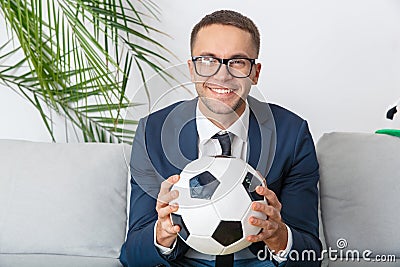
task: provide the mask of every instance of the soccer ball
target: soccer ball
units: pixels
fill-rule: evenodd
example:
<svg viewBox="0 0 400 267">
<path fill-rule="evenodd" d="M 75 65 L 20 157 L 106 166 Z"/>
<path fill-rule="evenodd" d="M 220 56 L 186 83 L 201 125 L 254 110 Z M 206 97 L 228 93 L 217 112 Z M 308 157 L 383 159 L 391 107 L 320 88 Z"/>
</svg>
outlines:
<svg viewBox="0 0 400 267">
<path fill-rule="evenodd" d="M 180 179 L 170 190 L 179 190 L 179 197 L 175 200 L 179 205 L 178 211 L 171 214 L 171 219 L 174 225 L 179 225 L 181 229 L 179 233 L 180 238 L 192 248 L 204 254 L 221 255 L 233 253 L 243 249 L 252 244 L 245 239 L 249 235 L 255 235 L 261 232 L 261 228 L 252 225 L 247 221 L 251 215 L 266 220 L 266 215 L 251 209 L 252 200 L 266 203 L 265 198 L 255 192 L 255 188 L 260 185 L 265 185 L 264 179 L 249 165 L 243 160 L 231 157 L 218 156 L 214 157 L 203 157 L 189 163 L 180 174 Z"/>
</svg>

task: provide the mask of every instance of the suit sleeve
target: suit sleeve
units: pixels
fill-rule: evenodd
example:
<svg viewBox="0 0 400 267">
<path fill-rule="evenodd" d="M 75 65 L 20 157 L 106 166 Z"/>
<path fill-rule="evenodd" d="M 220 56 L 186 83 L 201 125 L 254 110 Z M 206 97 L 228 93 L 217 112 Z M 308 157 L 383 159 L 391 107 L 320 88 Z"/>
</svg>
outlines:
<svg viewBox="0 0 400 267">
<path fill-rule="evenodd" d="M 156 205 L 156 199 L 160 189 L 160 185 L 164 178 L 157 175 L 148 155 L 146 147 L 145 132 L 145 119 L 140 120 L 132 147 L 131 164 L 130 162 L 131 174 L 131 192 L 129 218 L 129 228 L 126 241 L 122 248 L 120 259 L 121 263 L 125 266 L 170 266 L 169 262 L 183 255 L 187 249 L 185 244 L 179 239 L 173 252 L 168 255 L 162 255 L 154 245 L 154 226 L 158 216 L 155 209 Z"/>
<path fill-rule="evenodd" d="M 317 260 L 320 256 L 322 247 L 319 239 L 318 202 L 318 192 L 317 185 L 319 178 L 319 167 L 316 155 L 314 144 L 306 122 L 304 120 L 299 130 L 296 141 L 291 166 L 283 181 L 281 189 L 280 199 L 282 204 L 281 214 L 284 221 L 291 229 L 293 237 L 293 245 L 287 261 L 286 266 L 308 267 L 313 266 L 320 266 L 320 262 Z M 306 256 L 302 260 L 302 254 Z M 310 262 L 307 257 L 310 257 Z"/>
</svg>

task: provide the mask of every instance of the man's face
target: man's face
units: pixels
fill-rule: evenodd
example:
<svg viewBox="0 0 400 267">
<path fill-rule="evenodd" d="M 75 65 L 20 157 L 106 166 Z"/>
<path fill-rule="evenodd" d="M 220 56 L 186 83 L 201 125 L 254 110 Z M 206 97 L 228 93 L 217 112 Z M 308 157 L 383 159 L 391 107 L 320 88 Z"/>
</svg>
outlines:
<svg viewBox="0 0 400 267">
<path fill-rule="evenodd" d="M 207 112 L 211 112 L 215 114 L 229 114 L 235 111 L 240 116 L 246 107 L 244 103 L 250 91 L 251 85 L 256 84 L 258 80 L 261 64 L 254 65 L 248 78 L 234 78 L 227 70 L 226 65 L 223 64 L 217 73 L 210 77 L 203 77 L 196 74 L 193 61 L 189 60 L 188 63 L 192 79 L 195 85 L 200 101 L 200 108 Z M 250 34 L 244 30 L 231 26 L 215 24 L 202 28 L 198 33 L 192 51 L 192 56 L 211 56 L 224 59 L 236 58 L 238 57 L 254 59 L 257 57 L 256 49 Z"/>
</svg>

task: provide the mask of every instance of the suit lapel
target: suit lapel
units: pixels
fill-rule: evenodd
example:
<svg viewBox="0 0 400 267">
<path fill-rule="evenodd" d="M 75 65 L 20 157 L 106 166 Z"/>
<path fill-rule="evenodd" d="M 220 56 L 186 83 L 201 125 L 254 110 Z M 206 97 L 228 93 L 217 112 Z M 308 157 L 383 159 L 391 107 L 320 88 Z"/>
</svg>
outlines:
<svg viewBox="0 0 400 267">
<path fill-rule="evenodd" d="M 272 113 L 268 104 L 260 102 L 252 97 L 248 96 L 248 101 L 250 109 L 249 127 L 248 134 L 248 140 L 247 159 L 249 164 L 256 170 L 260 171 L 263 176 L 266 177 L 271 167 L 275 153 L 276 145 L 276 132 L 275 125 Z"/>
<path fill-rule="evenodd" d="M 162 168 L 159 168 L 160 172 L 165 177 L 175 174 L 179 174 L 188 163 L 194 160 L 198 157 L 198 150 L 197 146 L 198 142 L 197 128 L 196 123 L 195 113 L 197 98 L 191 100 L 182 102 L 176 106 L 172 110 L 164 120 L 160 137 L 162 152 L 158 155 L 163 158 Z"/>
<path fill-rule="evenodd" d="M 198 158 L 198 141 L 197 126 L 195 116 L 194 119 L 190 120 L 182 129 L 182 130 L 179 135 L 179 144 L 180 150 L 185 158 L 189 160 L 190 161 L 192 161 Z"/>
<path fill-rule="evenodd" d="M 255 169 L 259 171 L 258 166 L 259 157 L 261 153 L 261 134 L 259 125 L 252 110 L 251 109 L 250 114 L 249 122 L 248 137 L 247 162 Z"/>
</svg>

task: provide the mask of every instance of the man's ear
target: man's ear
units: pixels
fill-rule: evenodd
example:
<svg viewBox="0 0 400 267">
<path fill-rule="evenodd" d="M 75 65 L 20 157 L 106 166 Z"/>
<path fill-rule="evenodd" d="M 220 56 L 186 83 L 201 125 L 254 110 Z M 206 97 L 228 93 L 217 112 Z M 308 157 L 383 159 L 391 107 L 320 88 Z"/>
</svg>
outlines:
<svg viewBox="0 0 400 267">
<path fill-rule="evenodd" d="M 191 78 L 191 81 L 194 82 L 195 82 L 195 72 L 194 68 L 193 61 L 189 59 L 187 62 Z"/>
<path fill-rule="evenodd" d="M 258 63 L 254 65 L 255 73 L 254 77 L 252 77 L 253 86 L 254 84 L 255 86 L 258 82 L 259 77 L 261 69 L 261 63 Z"/>
</svg>

